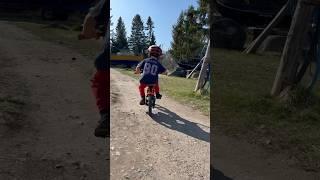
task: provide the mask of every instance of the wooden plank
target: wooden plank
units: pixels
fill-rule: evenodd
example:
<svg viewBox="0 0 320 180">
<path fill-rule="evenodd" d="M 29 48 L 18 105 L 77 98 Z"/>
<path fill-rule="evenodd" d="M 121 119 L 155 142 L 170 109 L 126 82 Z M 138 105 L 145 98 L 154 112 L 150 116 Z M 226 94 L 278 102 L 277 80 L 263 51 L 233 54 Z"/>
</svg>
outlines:
<svg viewBox="0 0 320 180">
<path fill-rule="evenodd" d="M 291 26 L 288 35 L 287 40 L 283 52 L 280 63 L 271 92 L 272 96 L 279 96 L 283 90 L 293 86 L 297 70 L 299 65 L 299 61 L 301 61 L 302 57 L 303 42 L 306 38 L 306 36 L 310 26 L 309 25 L 310 20 L 314 7 L 315 6 L 310 6 L 303 3 L 303 0 L 299 0 L 293 17 Z"/>
<path fill-rule="evenodd" d="M 209 39 L 208 45 L 206 51 L 206 53 L 203 59 L 203 61 L 200 72 L 196 86 L 194 91 L 197 92 L 199 90 L 201 90 L 203 84 L 204 84 L 206 76 L 207 73 L 206 73 L 209 66 L 211 56 L 210 58 L 210 49 L 211 51 L 210 45 L 210 41 Z"/>
<path fill-rule="evenodd" d="M 278 13 L 268 25 L 263 31 L 248 47 L 244 52 L 248 54 L 248 53 L 252 53 L 256 52 L 256 51 L 265 38 L 271 33 L 273 27 L 275 27 L 281 20 L 285 14 L 289 6 L 288 5 L 289 3 L 287 2 L 281 9 Z"/>
<path fill-rule="evenodd" d="M 320 0 L 303 0 L 303 3 L 307 5 L 320 6 Z"/>
<path fill-rule="evenodd" d="M 196 70 L 197 68 L 198 70 L 198 68 L 202 63 L 203 61 L 203 57 L 201 60 L 196 66 L 190 73 L 187 77 L 188 80 Z"/>
</svg>

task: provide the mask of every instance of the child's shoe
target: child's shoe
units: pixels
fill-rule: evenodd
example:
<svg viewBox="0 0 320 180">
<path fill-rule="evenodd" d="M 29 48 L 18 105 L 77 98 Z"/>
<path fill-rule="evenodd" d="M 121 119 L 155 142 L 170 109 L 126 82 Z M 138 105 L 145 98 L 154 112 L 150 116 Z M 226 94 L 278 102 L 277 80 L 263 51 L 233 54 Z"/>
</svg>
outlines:
<svg viewBox="0 0 320 180">
<path fill-rule="evenodd" d="M 163 96 L 159 93 L 157 93 L 156 96 L 157 99 L 161 99 L 162 97 Z"/>
<path fill-rule="evenodd" d="M 138 104 L 142 105 L 145 105 L 145 97 L 141 97 L 140 103 Z"/>
</svg>

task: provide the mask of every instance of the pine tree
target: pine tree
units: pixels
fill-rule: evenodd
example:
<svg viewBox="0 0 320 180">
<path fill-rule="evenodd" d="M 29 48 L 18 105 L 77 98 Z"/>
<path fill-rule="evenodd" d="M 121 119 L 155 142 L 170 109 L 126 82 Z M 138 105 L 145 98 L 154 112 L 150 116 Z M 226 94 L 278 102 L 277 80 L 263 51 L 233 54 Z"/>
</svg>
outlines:
<svg viewBox="0 0 320 180">
<path fill-rule="evenodd" d="M 145 29 L 147 32 L 147 41 L 146 39 L 147 46 L 155 45 L 156 43 L 156 41 L 153 29 L 154 29 L 154 24 L 150 16 L 149 16 L 147 20 L 146 26 L 147 25 Z"/>
<path fill-rule="evenodd" d="M 116 54 L 118 52 L 119 52 L 118 46 L 114 36 L 111 36 L 110 40 L 111 42 L 111 53 Z"/>
<path fill-rule="evenodd" d="M 116 28 L 115 43 L 116 47 L 120 52 L 120 50 L 124 50 L 128 49 L 128 41 L 127 41 L 125 25 L 121 17 L 119 17 L 118 22 Z"/>
<path fill-rule="evenodd" d="M 139 14 L 138 14 L 133 18 L 132 23 L 131 35 L 129 39 L 129 47 L 132 52 L 136 55 L 138 55 L 143 54 L 143 53 L 146 48 L 146 39 L 144 31 L 144 27 L 143 23 Z"/>
<path fill-rule="evenodd" d="M 173 40 L 171 43 L 171 48 L 170 52 L 175 59 L 179 60 L 184 58 L 183 51 L 183 40 L 185 36 L 184 33 L 184 13 L 183 10 L 180 14 L 176 24 L 173 27 L 172 34 Z"/>
<path fill-rule="evenodd" d="M 200 58 L 200 53 L 204 45 L 205 36 L 204 35 L 203 26 L 200 20 L 200 15 L 199 11 L 192 6 L 190 6 L 186 11 L 182 11 L 176 23 L 173 27 L 172 35 L 174 40 L 171 43 L 171 53 L 175 59 L 179 62 L 184 61 L 186 64 L 194 58 Z"/>
<path fill-rule="evenodd" d="M 155 38 L 154 31 L 151 36 L 151 39 L 149 45 L 155 45 L 156 43 L 156 39 Z"/>
</svg>

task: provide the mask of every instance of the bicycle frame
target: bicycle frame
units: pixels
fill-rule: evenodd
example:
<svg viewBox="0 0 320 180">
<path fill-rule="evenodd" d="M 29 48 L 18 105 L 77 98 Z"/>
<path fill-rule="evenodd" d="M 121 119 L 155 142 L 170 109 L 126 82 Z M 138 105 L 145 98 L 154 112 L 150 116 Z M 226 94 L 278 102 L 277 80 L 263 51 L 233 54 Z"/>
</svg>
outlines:
<svg viewBox="0 0 320 180">
<path fill-rule="evenodd" d="M 156 102 L 155 93 L 155 84 L 151 84 L 147 85 L 147 95 L 146 104 L 148 107 L 148 112 L 150 116 L 152 113 L 152 108 L 156 107 L 155 106 L 155 100 Z"/>
</svg>

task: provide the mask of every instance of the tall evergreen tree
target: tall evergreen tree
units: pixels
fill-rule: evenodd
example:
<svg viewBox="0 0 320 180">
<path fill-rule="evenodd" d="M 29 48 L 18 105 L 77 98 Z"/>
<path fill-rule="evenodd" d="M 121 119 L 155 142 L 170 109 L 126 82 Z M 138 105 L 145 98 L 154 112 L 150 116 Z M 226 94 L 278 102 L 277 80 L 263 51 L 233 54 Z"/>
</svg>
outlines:
<svg viewBox="0 0 320 180">
<path fill-rule="evenodd" d="M 139 14 L 138 14 L 136 15 L 135 15 L 132 21 L 132 24 L 131 35 L 129 39 L 129 47 L 132 52 L 137 55 L 143 54 L 143 52 L 146 46 L 146 39 L 144 31 L 144 27 L 143 23 Z"/>
<path fill-rule="evenodd" d="M 147 41 L 146 39 L 147 46 L 154 45 L 156 44 L 156 41 L 154 33 L 154 24 L 150 16 L 149 16 L 147 20 L 146 26 L 145 30 L 147 31 Z"/>
<path fill-rule="evenodd" d="M 154 31 L 151 36 L 150 42 L 149 45 L 155 45 L 156 43 L 156 39 L 154 33 Z"/>
<path fill-rule="evenodd" d="M 119 51 L 122 50 L 128 49 L 128 43 L 126 34 L 126 30 L 125 25 L 121 17 L 119 17 L 116 28 L 115 43 L 116 46 Z"/>
<path fill-rule="evenodd" d="M 173 27 L 172 34 L 173 40 L 171 43 L 171 48 L 170 52 L 175 59 L 179 60 L 184 58 L 183 55 L 183 40 L 185 36 L 184 33 L 184 12 L 182 11 L 179 16 L 177 22 Z"/>
<path fill-rule="evenodd" d="M 203 26 L 200 20 L 200 15 L 199 11 L 192 6 L 190 6 L 186 11 L 182 11 L 176 23 L 173 27 L 172 33 L 173 39 L 171 43 L 171 51 L 170 51 L 174 58 L 178 61 L 183 61 L 187 63 L 196 57 L 201 56 L 200 53 L 204 45 L 205 36 L 204 35 Z"/>
</svg>

